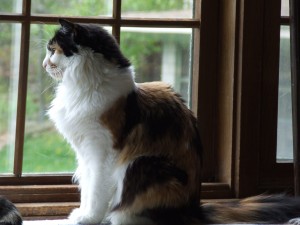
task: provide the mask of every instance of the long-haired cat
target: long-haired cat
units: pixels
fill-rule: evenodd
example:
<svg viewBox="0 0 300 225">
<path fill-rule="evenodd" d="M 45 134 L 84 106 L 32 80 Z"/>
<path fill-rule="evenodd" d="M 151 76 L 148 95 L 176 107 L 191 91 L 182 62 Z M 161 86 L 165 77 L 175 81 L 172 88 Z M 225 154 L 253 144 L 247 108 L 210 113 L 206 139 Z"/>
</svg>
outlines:
<svg viewBox="0 0 300 225">
<path fill-rule="evenodd" d="M 0 196 L 0 225 L 22 225 L 22 218 L 19 212 L 12 202 L 2 196 Z"/>
<path fill-rule="evenodd" d="M 49 117 L 71 145 L 76 153 L 78 165 L 74 178 L 79 184 L 81 192 L 81 207 L 74 210 L 69 217 L 73 222 L 87 224 L 96 224 L 108 218 L 113 225 L 130 224 L 147 224 L 180 225 L 198 223 L 257 222 L 284 222 L 300 214 L 300 200 L 281 196 L 263 196 L 247 199 L 223 206 L 216 204 L 200 205 L 201 167 L 201 144 L 196 119 L 178 94 L 168 85 L 161 82 L 154 82 L 138 84 L 134 82 L 134 73 L 130 62 L 122 53 L 114 38 L 101 27 L 89 24 L 79 24 L 60 19 L 61 26 L 47 44 L 47 53 L 42 65 L 50 76 L 59 81 L 56 91 L 56 95 L 49 109 Z"/>
</svg>

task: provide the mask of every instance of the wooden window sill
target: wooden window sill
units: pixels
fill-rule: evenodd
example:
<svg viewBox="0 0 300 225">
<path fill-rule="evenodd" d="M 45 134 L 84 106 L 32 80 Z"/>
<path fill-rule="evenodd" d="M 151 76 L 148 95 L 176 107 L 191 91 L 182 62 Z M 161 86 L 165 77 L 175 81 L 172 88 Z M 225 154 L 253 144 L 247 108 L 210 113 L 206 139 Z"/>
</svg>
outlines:
<svg viewBox="0 0 300 225">
<path fill-rule="evenodd" d="M 44 219 L 55 219 L 66 218 L 73 209 L 79 207 L 80 203 L 78 202 L 51 202 L 49 203 L 17 203 L 16 206 L 25 220 L 27 219 L 31 220 Z"/>
</svg>

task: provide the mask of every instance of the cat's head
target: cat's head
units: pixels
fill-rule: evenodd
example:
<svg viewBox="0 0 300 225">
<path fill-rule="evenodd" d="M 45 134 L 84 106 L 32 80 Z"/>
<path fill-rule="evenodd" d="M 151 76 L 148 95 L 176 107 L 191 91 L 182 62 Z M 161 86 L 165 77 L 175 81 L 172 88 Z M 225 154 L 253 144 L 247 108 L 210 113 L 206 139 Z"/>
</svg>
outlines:
<svg viewBox="0 0 300 225">
<path fill-rule="evenodd" d="M 65 70 L 70 64 L 74 55 L 81 55 L 81 49 L 87 49 L 94 54 L 103 54 L 104 59 L 112 63 L 117 67 L 122 68 L 131 66 L 129 60 L 125 58 L 121 52 L 117 43 L 113 36 L 109 34 L 106 30 L 99 26 L 91 24 L 85 24 L 73 23 L 69 21 L 62 19 L 58 19 L 61 26 L 55 33 L 53 37 L 49 41 L 47 45 L 47 52 L 45 57 L 43 61 L 43 66 L 48 73 L 55 79 L 62 79 Z"/>
</svg>

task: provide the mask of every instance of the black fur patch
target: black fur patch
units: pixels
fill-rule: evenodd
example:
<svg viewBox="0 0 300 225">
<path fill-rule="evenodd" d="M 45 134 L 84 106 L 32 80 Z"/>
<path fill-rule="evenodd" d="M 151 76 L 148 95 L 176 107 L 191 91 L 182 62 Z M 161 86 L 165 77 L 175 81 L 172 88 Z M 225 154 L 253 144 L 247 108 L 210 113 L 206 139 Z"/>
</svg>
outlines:
<svg viewBox="0 0 300 225">
<path fill-rule="evenodd" d="M 106 30 L 99 26 L 92 24 L 82 24 L 72 23 L 66 20 L 60 19 L 61 27 L 60 29 L 56 31 L 55 36 L 50 40 L 49 45 L 52 42 L 57 42 L 63 50 L 66 56 L 72 56 L 73 54 L 78 52 L 78 46 L 87 47 L 93 50 L 94 52 L 103 54 L 103 55 L 107 60 L 117 64 L 121 68 L 128 67 L 131 65 L 128 59 L 123 56 L 117 43 L 113 36 L 109 34 Z"/>
<path fill-rule="evenodd" d="M 113 210 L 116 210 L 123 207 L 131 204 L 134 200 L 135 196 L 146 191 L 152 186 L 165 183 L 173 179 L 175 179 L 181 183 L 182 185 L 186 185 L 188 181 L 188 177 L 186 172 L 172 164 L 168 160 L 163 157 L 149 156 L 141 156 L 134 161 L 127 169 L 123 183 L 122 199 L 120 204 L 116 206 Z"/>
<path fill-rule="evenodd" d="M 0 196 L 0 221 L 0 225 L 21 225 L 22 223 L 22 219 L 16 207 L 8 200 Z M 2 219 L 3 218 L 8 215 L 9 214 L 13 215 L 14 219 L 15 220 L 9 223 L 1 221 Z"/>
<path fill-rule="evenodd" d="M 201 214 L 202 214 L 201 210 L 198 205 L 194 206 L 189 206 L 177 208 L 165 208 L 161 207 L 161 208 L 148 209 L 141 213 L 141 216 L 146 217 L 150 219 L 157 225 L 184 225 L 197 224 L 194 222 L 201 220 Z"/>
<path fill-rule="evenodd" d="M 48 46 L 57 43 L 62 49 L 65 55 L 65 56 L 69 57 L 73 55 L 74 53 L 78 53 L 78 48 L 76 44 L 73 39 L 72 35 L 64 32 L 62 31 L 64 30 L 61 29 L 57 30 L 53 38 L 49 41 Z M 47 49 L 51 51 L 49 48 Z"/>
<path fill-rule="evenodd" d="M 120 137 L 116 146 L 117 148 L 122 149 L 125 144 L 127 136 L 129 135 L 132 130 L 137 124 L 141 123 L 141 112 L 138 103 L 137 99 L 137 95 L 135 91 L 134 91 L 128 95 L 127 98 L 125 107 L 124 112 L 125 110 L 125 123 L 123 128 L 121 137 Z"/>
<path fill-rule="evenodd" d="M 183 101 L 179 95 L 176 95 L 177 99 L 175 98 L 168 101 L 168 102 L 155 99 L 155 104 L 151 103 L 150 104 L 146 102 L 142 111 L 142 117 L 145 127 L 147 134 L 155 141 L 162 138 L 164 135 L 169 134 L 175 139 L 179 139 L 182 134 L 183 126 L 181 115 L 182 116 L 186 114 L 182 111 L 181 113 Z M 151 93 L 144 93 L 144 90 L 138 89 L 141 101 L 151 101 Z M 145 98 L 144 96 L 148 96 Z"/>
</svg>

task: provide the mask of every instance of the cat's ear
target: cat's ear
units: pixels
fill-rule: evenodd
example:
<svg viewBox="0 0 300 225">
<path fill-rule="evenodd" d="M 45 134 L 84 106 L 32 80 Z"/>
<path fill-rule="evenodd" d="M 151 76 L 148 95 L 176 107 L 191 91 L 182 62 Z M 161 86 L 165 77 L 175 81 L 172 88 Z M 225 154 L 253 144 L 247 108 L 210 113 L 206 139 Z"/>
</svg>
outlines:
<svg viewBox="0 0 300 225">
<path fill-rule="evenodd" d="M 74 32 L 75 28 L 75 24 L 67 20 L 63 19 L 60 18 L 59 21 L 60 25 L 61 23 L 62 31 L 65 33 L 70 33 Z"/>
</svg>

